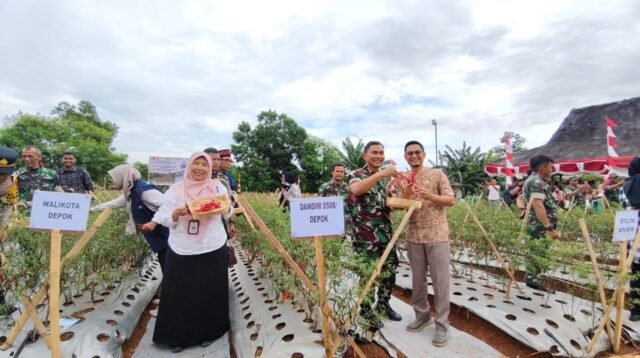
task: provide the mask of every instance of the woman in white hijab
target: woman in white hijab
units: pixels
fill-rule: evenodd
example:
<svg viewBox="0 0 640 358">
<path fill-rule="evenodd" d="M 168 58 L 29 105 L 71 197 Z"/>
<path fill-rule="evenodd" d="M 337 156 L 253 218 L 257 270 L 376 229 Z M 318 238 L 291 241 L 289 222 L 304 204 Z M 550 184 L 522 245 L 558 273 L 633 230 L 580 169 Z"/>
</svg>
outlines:
<svg viewBox="0 0 640 358">
<path fill-rule="evenodd" d="M 140 227 L 143 235 L 152 250 L 157 254 L 161 269 L 164 275 L 165 265 L 165 259 L 168 246 L 169 228 L 157 224 L 151 220 L 160 207 L 164 196 L 162 192 L 154 185 L 142 180 L 139 171 L 129 164 L 122 164 L 108 171 L 113 183 L 122 193 L 118 198 L 92 207 L 90 211 L 101 211 L 107 208 L 123 208 L 129 206 L 132 219 L 136 226 Z M 157 313 L 157 308 L 149 312 L 154 317 Z"/>
</svg>

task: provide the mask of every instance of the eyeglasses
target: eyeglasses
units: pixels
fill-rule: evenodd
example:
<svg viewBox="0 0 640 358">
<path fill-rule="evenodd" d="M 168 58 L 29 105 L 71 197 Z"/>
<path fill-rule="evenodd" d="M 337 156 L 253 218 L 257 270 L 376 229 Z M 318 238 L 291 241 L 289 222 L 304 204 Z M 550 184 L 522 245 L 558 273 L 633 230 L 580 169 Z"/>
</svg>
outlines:
<svg viewBox="0 0 640 358">
<path fill-rule="evenodd" d="M 405 155 L 409 157 L 414 156 L 412 155 L 419 156 L 424 153 L 423 151 L 420 150 L 416 151 L 406 152 Z"/>
</svg>

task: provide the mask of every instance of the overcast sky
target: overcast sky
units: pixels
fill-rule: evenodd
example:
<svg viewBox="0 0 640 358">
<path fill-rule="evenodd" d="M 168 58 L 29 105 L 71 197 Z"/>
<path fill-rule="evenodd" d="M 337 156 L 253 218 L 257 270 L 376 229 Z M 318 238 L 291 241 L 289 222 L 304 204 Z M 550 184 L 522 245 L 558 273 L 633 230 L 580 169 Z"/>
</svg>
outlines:
<svg viewBox="0 0 640 358">
<path fill-rule="evenodd" d="M 121 128 L 114 144 L 117 151 L 129 154 L 130 161 L 146 161 L 149 155 L 184 157 L 207 146 L 230 147 L 231 134 L 242 120 L 255 124 L 258 112 L 269 109 L 288 114 L 311 133 L 337 145 L 348 135 L 386 143 L 388 156 L 401 162 L 402 145 L 413 138 L 424 142 L 430 158 L 434 158 L 434 130 L 430 120 L 438 119 L 438 144 L 460 149 L 463 141 L 486 150 L 496 145 L 503 131 L 515 131 L 526 137 L 528 148 L 545 144 L 571 109 L 640 96 L 640 1 L 563 0 L 541 1 L 486 0 L 348 1 L 104 1 L 57 1 L 23 0 L 0 2 L 0 118 L 20 112 L 48 114 L 60 100 L 74 104 L 83 99 L 93 102 L 102 118 L 114 122 Z"/>
</svg>

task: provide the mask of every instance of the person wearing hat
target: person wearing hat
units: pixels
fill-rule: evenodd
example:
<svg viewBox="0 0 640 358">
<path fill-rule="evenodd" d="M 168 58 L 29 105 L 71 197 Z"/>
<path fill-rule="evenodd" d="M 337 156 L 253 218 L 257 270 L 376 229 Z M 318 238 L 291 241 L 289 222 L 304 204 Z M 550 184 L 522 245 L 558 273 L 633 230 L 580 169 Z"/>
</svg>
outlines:
<svg viewBox="0 0 640 358">
<path fill-rule="evenodd" d="M 572 176 L 569 180 L 568 184 L 564 187 L 566 201 L 567 199 L 575 205 L 584 205 L 585 203 L 584 187 L 579 184 L 577 176 Z"/>
<path fill-rule="evenodd" d="M 620 177 L 615 173 L 611 172 L 609 176 L 603 183 L 600 189 L 604 194 L 606 198 L 610 203 L 615 202 L 619 202 L 619 197 L 618 193 L 620 188 L 624 185 L 624 179 Z"/>
<path fill-rule="evenodd" d="M 220 169 L 224 174 L 227 177 L 231 190 L 235 192 L 236 190 L 236 186 L 232 176 L 230 170 L 233 164 L 232 157 L 231 159 L 232 154 L 231 150 L 227 149 L 223 149 L 219 151 L 220 157 Z"/>
<path fill-rule="evenodd" d="M 42 154 L 39 149 L 30 145 L 26 145 L 22 151 L 21 158 L 25 167 L 18 170 L 16 174 L 18 183 L 19 202 L 30 208 L 34 192 L 38 190 L 49 191 L 62 191 L 60 184 L 59 178 L 55 170 L 46 168 L 42 165 Z"/>
<path fill-rule="evenodd" d="M 0 147 L 0 227 L 6 227 L 8 223 L 13 210 L 14 205 L 18 203 L 18 190 L 16 177 L 13 175 L 16 169 L 16 162 L 18 158 L 18 153 L 12 149 L 7 147 Z"/>
<path fill-rule="evenodd" d="M 212 173 L 211 178 L 219 180 L 226 188 L 228 193 L 232 193 L 231 187 L 225 172 L 221 170 L 221 157 L 220 153 L 217 149 L 212 147 L 208 147 L 203 150 L 203 152 L 207 153 L 210 157 L 212 161 Z M 225 220 L 225 227 L 229 236 L 230 237 L 234 237 L 236 232 L 236 226 L 233 217 L 232 212 L 228 217 L 224 218 Z M 234 203 L 233 207 L 236 207 L 235 201 L 235 197 L 231 194 L 230 196 L 233 203 Z"/>
</svg>

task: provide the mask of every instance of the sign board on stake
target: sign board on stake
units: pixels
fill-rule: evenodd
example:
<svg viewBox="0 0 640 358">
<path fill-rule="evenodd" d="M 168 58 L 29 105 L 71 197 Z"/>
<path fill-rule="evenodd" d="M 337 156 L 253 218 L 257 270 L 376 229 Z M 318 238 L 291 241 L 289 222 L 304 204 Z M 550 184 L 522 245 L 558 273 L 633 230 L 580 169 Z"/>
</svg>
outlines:
<svg viewBox="0 0 640 358">
<path fill-rule="evenodd" d="M 614 242 L 618 242 L 634 240 L 638 226 L 638 210 L 632 210 L 630 211 L 620 211 L 616 213 L 613 240 Z"/>
<path fill-rule="evenodd" d="M 86 194 L 69 193 L 42 191 L 36 191 L 33 197 L 30 221 L 30 228 L 36 230 L 57 230 L 71 232 L 85 232 L 88 220 L 91 197 Z"/>
<path fill-rule="evenodd" d="M 291 221 L 291 238 L 312 238 L 316 236 L 340 236 L 344 235 L 344 199 L 341 197 L 317 197 L 315 198 L 303 198 L 293 199 L 290 201 Z"/>
</svg>

